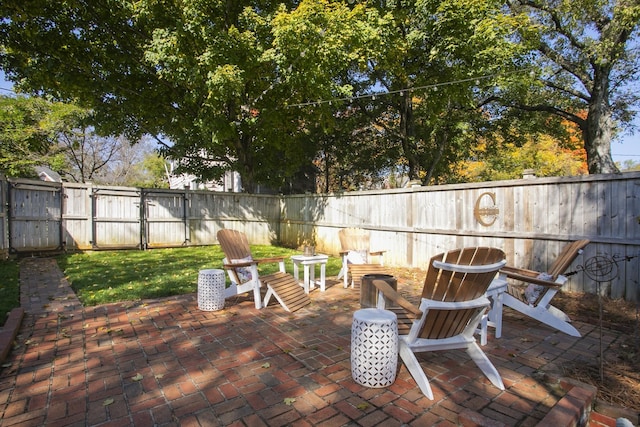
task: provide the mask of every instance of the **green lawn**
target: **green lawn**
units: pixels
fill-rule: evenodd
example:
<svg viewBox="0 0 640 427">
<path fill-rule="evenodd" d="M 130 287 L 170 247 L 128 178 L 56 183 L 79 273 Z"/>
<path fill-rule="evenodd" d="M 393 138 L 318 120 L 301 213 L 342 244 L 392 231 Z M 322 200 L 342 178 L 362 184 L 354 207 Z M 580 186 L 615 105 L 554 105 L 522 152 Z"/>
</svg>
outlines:
<svg viewBox="0 0 640 427">
<path fill-rule="evenodd" d="M 5 324 L 6 316 L 13 308 L 19 307 L 20 303 L 19 276 L 19 266 L 17 261 L 13 260 L 8 260 L 6 261 L 0 261 L 0 326 Z"/>
<path fill-rule="evenodd" d="M 162 249 L 156 249 L 144 251 L 100 251 L 63 255 L 58 258 L 58 263 L 84 306 L 91 306 L 114 302 L 156 298 L 180 294 L 197 292 L 198 270 L 210 268 L 222 268 L 223 253 L 218 245 L 214 246 Z M 286 272 L 293 273 L 293 265 L 288 256 L 301 253 L 295 250 L 267 245 L 252 246 L 252 253 L 254 258 L 277 256 L 286 256 Z M 337 275 L 340 268 L 340 258 L 330 258 L 327 264 L 327 276 Z M 264 274 L 277 271 L 277 264 L 265 264 L 259 267 Z"/>
</svg>

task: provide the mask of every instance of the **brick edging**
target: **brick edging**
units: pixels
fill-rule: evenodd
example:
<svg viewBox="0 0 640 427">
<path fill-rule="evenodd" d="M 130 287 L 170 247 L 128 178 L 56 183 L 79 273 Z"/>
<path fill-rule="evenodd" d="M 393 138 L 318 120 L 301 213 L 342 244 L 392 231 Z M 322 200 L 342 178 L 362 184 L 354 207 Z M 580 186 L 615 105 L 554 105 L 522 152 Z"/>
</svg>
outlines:
<svg viewBox="0 0 640 427">
<path fill-rule="evenodd" d="M 586 384 L 578 384 L 574 381 L 568 382 L 561 380 L 560 383 L 563 388 L 568 389 L 566 394 L 551 410 L 540 422 L 537 426 L 565 426 L 570 427 L 587 425 L 592 407 L 597 391 L 596 387 Z"/>
<path fill-rule="evenodd" d="M 540 427 L 552 426 L 559 427 L 568 427 L 585 426 L 588 422 L 592 406 L 596 396 L 597 391 L 596 387 L 567 378 L 559 378 L 556 383 L 567 392 L 551 409 L 541 421 L 535 426 Z M 465 427 L 502 427 L 505 425 L 498 421 L 490 419 L 476 412 L 467 409 L 458 415 L 458 425 Z"/>
<path fill-rule="evenodd" d="M 12 347 L 12 345 L 20 328 L 24 315 L 24 308 L 18 307 L 10 311 L 4 325 L 0 330 L 0 363 L 4 363 Z"/>
</svg>

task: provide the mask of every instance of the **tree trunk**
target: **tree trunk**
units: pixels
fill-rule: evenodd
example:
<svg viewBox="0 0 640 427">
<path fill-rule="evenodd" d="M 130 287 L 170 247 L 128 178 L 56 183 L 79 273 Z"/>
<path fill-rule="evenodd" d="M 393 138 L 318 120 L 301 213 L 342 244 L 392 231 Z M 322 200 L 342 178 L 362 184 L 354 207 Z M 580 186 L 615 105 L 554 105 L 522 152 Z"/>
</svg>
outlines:
<svg viewBox="0 0 640 427">
<path fill-rule="evenodd" d="M 449 140 L 449 136 L 448 132 L 441 129 L 437 129 L 432 136 L 436 143 L 437 149 L 433 155 L 431 163 L 428 168 L 425 178 L 423 182 L 426 184 L 430 184 L 432 179 L 433 179 L 436 167 L 442 158 L 444 152 L 447 146 Z"/>
<path fill-rule="evenodd" d="M 235 141 L 236 153 L 239 165 L 238 170 L 240 174 L 242 190 L 246 193 L 254 194 L 256 190 L 256 186 L 254 170 L 254 159 L 251 150 L 251 137 L 244 134 L 240 131 L 238 131 L 239 134 Z"/>
<path fill-rule="evenodd" d="M 592 90 L 588 108 L 588 113 L 583 130 L 584 145 L 587 156 L 587 161 L 588 169 L 590 174 L 596 174 L 619 173 L 619 170 L 613 161 L 611 154 L 611 144 L 613 124 L 611 110 L 609 103 L 609 74 L 608 70 L 600 68 L 596 68 L 594 78 L 594 85 Z"/>
<path fill-rule="evenodd" d="M 413 145 L 413 140 L 415 139 L 415 135 L 413 121 L 413 105 L 411 96 L 408 93 L 403 99 L 401 103 L 400 118 L 400 135 L 403 153 L 407 161 L 408 169 L 408 174 L 409 180 L 419 179 L 419 165 Z"/>
</svg>

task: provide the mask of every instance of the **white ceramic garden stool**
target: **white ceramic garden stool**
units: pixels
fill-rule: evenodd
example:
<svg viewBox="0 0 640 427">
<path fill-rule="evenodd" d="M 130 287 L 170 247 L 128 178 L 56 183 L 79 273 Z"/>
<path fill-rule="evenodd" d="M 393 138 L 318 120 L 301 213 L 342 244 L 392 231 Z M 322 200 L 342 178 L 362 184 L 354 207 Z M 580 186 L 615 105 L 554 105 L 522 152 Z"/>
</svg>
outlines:
<svg viewBox="0 0 640 427">
<path fill-rule="evenodd" d="M 224 270 L 218 269 L 207 269 L 205 270 L 200 270 L 198 278 L 198 309 L 205 311 L 214 311 L 223 309 L 225 302 L 225 274 Z"/>
<path fill-rule="evenodd" d="M 396 315 L 390 311 L 372 308 L 366 308 L 355 311 L 353 318 L 351 336 L 351 368 L 354 381 L 362 385 L 373 388 L 387 387 L 395 382 L 398 359 L 398 328 Z"/>
</svg>

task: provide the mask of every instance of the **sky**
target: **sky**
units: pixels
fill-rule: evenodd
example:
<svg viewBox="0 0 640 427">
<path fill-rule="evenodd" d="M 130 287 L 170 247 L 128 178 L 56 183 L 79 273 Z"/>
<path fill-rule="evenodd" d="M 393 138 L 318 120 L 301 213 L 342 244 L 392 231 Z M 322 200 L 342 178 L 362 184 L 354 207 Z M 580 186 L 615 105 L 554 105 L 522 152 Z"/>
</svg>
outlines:
<svg viewBox="0 0 640 427">
<path fill-rule="evenodd" d="M 623 163 L 628 160 L 638 163 L 640 162 L 640 113 L 638 113 L 634 122 L 635 126 L 637 129 L 635 134 L 628 134 L 624 135 L 618 140 L 612 142 L 611 145 L 612 157 L 615 162 Z M 0 71 L 0 94 L 6 95 L 13 93 L 12 88 L 13 87 L 12 83 L 5 80 L 5 75 L 3 71 Z"/>
</svg>

